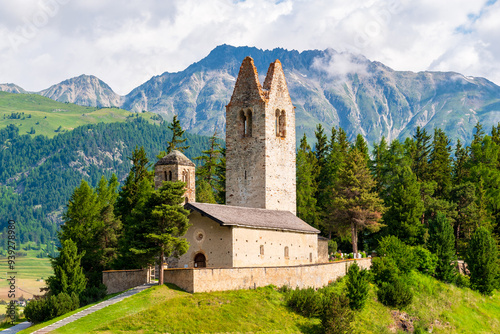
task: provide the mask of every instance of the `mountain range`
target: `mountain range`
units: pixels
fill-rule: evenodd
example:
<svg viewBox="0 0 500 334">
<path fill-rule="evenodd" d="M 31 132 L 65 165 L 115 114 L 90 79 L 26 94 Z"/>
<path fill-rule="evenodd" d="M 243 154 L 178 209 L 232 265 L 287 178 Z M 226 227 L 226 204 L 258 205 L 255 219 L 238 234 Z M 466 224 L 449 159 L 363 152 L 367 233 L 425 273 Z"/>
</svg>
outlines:
<svg viewBox="0 0 500 334">
<path fill-rule="evenodd" d="M 222 45 L 212 50 L 209 55 L 180 72 L 172 73 L 167 72 L 153 77 L 124 96 L 119 96 L 107 84 L 95 77 L 84 75 L 64 81 L 37 93 L 55 100 L 88 106 L 107 107 L 114 106 L 137 112 L 145 110 L 159 114 L 169 121 L 177 113 L 183 127 L 189 131 L 210 136 L 216 128 L 219 134 L 225 133 L 225 107 L 232 93 L 241 62 L 247 55 L 253 58 L 262 82 L 270 63 L 278 58 L 282 63 L 293 103 L 296 107 L 297 137 L 301 138 L 304 132 L 312 140 L 316 124 L 321 123 L 327 130 L 334 126 L 342 126 L 352 140 L 359 132 L 371 144 L 379 141 L 383 135 L 389 140 L 402 139 L 413 134 L 417 126 L 425 127 L 429 132 L 438 127 L 443 129 L 453 141 L 460 139 L 465 142 L 471 142 L 472 129 L 479 121 L 487 131 L 500 121 L 500 87 L 485 78 L 469 77 L 453 72 L 422 72 L 396 71 L 379 62 L 367 60 L 364 56 L 337 52 L 331 49 L 298 52 L 279 48 L 272 50 L 262 50 L 252 47 L 237 47 Z M 1 84 L 0 90 L 16 93 L 27 93 L 24 89 L 13 84 Z"/>
</svg>

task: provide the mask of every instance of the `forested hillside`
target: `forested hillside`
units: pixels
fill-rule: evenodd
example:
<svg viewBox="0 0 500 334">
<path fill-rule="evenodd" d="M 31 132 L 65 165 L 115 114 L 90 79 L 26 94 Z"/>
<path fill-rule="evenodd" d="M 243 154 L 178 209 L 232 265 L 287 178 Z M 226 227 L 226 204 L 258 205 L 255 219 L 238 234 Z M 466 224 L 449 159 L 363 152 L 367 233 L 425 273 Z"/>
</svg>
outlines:
<svg viewBox="0 0 500 334">
<path fill-rule="evenodd" d="M 0 230 L 5 232 L 7 219 L 13 219 L 18 222 L 20 242 L 31 241 L 45 243 L 49 240 L 55 240 L 57 228 L 70 195 L 83 179 L 87 180 L 92 186 L 96 186 L 102 175 L 109 178 L 114 172 L 121 183 L 130 171 L 130 154 L 136 146 L 143 146 L 151 162 L 156 161 L 156 155 L 165 148 L 172 135 L 167 123 L 156 125 L 150 123 L 142 117 L 131 117 L 126 122 L 105 124 L 103 123 L 80 126 L 69 132 L 59 134 L 52 138 L 41 136 L 31 136 L 20 132 L 18 127 L 12 124 L 0 130 L 0 215 L 5 218 L 1 221 Z M 185 137 L 190 148 L 185 151 L 186 155 L 191 158 L 201 155 L 201 151 L 208 146 L 209 138 L 187 133 Z"/>
</svg>

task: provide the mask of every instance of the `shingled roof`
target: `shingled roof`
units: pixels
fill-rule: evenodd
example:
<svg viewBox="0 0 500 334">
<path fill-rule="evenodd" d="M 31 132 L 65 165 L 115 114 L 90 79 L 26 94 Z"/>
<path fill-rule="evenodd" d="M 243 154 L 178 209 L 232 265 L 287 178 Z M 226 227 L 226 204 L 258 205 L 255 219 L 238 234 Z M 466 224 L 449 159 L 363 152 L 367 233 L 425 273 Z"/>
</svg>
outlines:
<svg viewBox="0 0 500 334">
<path fill-rule="evenodd" d="M 162 158 L 156 162 L 155 166 L 158 165 L 174 165 L 172 164 L 187 166 L 195 166 L 195 164 L 184 155 L 184 154 L 177 150 L 173 150 L 173 151 Z"/>
<path fill-rule="evenodd" d="M 293 231 L 304 233 L 312 233 L 316 234 L 320 232 L 290 212 L 286 211 L 272 210 L 252 208 L 213 204 L 191 202 L 184 205 L 188 209 L 193 210 L 198 212 L 223 226 L 234 226 L 254 228 L 265 229 L 271 229 Z"/>
</svg>

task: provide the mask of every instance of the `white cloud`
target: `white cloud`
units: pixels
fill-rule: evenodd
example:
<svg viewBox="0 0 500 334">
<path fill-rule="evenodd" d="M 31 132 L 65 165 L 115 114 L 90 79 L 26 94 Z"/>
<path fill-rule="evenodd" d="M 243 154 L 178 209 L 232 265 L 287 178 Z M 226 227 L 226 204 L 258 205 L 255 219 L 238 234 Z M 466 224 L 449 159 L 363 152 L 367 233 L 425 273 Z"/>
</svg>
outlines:
<svg viewBox="0 0 500 334">
<path fill-rule="evenodd" d="M 258 0 L 237 1 L 233 0 L 139 0 L 125 1 L 79 0 L 34 0 L 16 1 L 0 0 L 0 82 L 14 82 L 29 90 L 40 90 L 60 81 L 83 73 L 96 75 L 107 83 L 118 93 L 125 94 L 154 75 L 181 70 L 204 57 L 216 46 L 224 43 L 238 46 L 245 45 L 268 49 L 279 47 L 299 50 L 332 48 L 338 51 L 349 51 L 362 54 L 372 60 L 377 60 L 397 70 L 437 70 L 461 72 L 465 75 L 484 76 L 500 85 L 500 46 L 497 42 L 500 38 L 500 4 L 483 1 L 458 0 L 451 2 L 428 0 L 413 1 L 407 0 L 288 0 L 280 1 Z M 356 69 L 346 56 L 341 57 L 329 71 L 342 74 Z"/>
</svg>

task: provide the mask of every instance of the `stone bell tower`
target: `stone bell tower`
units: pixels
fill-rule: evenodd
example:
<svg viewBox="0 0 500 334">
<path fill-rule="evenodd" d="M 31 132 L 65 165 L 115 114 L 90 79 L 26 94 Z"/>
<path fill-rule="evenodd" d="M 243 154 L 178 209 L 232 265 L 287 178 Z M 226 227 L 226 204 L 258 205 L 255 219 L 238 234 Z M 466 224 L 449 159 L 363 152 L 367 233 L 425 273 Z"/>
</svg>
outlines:
<svg viewBox="0 0 500 334">
<path fill-rule="evenodd" d="M 242 63 L 230 102 L 226 107 L 226 205 L 289 211 L 296 214 L 296 166 L 295 111 L 290 98 L 283 70 L 279 59 L 270 64 L 263 86 L 259 83 L 258 74 L 252 58 L 246 57 Z"/>
<path fill-rule="evenodd" d="M 184 154 L 177 150 L 173 150 L 173 151 L 157 161 L 154 167 L 155 173 L 154 179 L 155 185 L 155 190 L 162 186 L 163 181 L 182 181 L 186 183 L 185 202 L 195 202 L 195 164 L 184 155 Z"/>
</svg>

